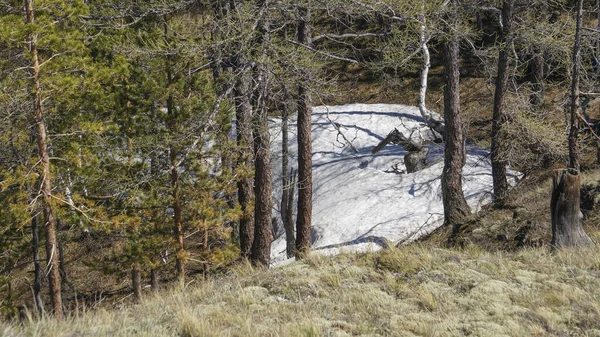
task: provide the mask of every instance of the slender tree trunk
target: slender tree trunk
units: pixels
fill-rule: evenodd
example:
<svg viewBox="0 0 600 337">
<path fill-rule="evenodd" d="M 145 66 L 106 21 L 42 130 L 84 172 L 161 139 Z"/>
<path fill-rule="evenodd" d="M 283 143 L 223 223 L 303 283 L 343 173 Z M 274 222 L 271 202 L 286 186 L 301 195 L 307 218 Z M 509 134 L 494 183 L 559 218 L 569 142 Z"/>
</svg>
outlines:
<svg viewBox="0 0 600 337">
<path fill-rule="evenodd" d="M 268 92 L 268 85 L 269 74 L 266 67 L 266 46 L 269 42 L 270 36 L 270 29 L 268 20 L 263 18 L 260 24 L 259 34 L 256 40 L 256 45 L 262 47 L 262 55 L 256 70 L 256 90 L 254 97 L 256 110 L 254 121 L 254 133 L 255 171 L 254 239 L 251 250 L 251 260 L 254 264 L 269 267 L 271 250 L 272 234 L 272 210 L 273 206 L 272 195 L 272 173 L 270 151 L 270 136 L 266 103 Z M 262 13 L 264 6 L 268 6 L 268 1 L 259 1 L 257 6 Z"/>
<path fill-rule="evenodd" d="M 311 129 L 311 122 L 312 104 L 310 91 L 306 83 L 300 82 L 298 90 L 298 118 L 297 122 L 298 128 L 298 201 L 296 225 L 296 259 L 302 259 L 308 255 L 311 244 L 312 199 L 312 152 Z M 311 42 L 311 17 L 310 8 L 306 7 L 299 7 L 298 42 L 310 46 Z"/>
<path fill-rule="evenodd" d="M 29 50 L 31 54 L 31 62 L 30 71 L 32 82 L 33 106 L 33 116 L 36 127 L 35 135 L 37 144 L 41 170 L 40 175 L 40 190 L 42 194 L 41 200 L 46 236 L 46 252 L 48 267 L 49 291 L 53 312 L 56 318 L 63 319 L 63 313 L 61 291 L 61 281 L 58 248 L 56 236 L 56 221 L 51 206 L 51 194 L 52 196 L 50 161 L 47 146 L 47 133 L 44 121 L 44 113 L 42 105 L 42 90 L 40 82 L 40 66 L 37 47 L 37 34 L 31 33 L 28 38 Z M 26 18 L 26 24 L 33 24 L 35 20 L 35 14 L 33 0 L 25 0 Z"/>
<path fill-rule="evenodd" d="M 41 288 L 42 272 L 40 263 L 39 250 L 39 241 L 38 220 L 38 216 L 34 215 L 31 220 L 32 236 L 32 248 L 34 268 L 34 276 L 33 291 L 34 303 L 36 311 L 39 315 L 42 315 L 44 311 L 42 298 L 41 295 Z"/>
<path fill-rule="evenodd" d="M 174 235 L 177 245 L 177 249 L 175 258 L 176 266 L 177 281 L 180 287 L 185 286 L 185 267 L 186 253 L 184 243 L 184 232 L 182 218 L 182 211 L 180 191 L 180 180 L 179 176 L 176 144 L 171 144 L 169 148 L 169 154 L 171 166 L 170 173 L 171 177 L 172 199 L 172 203 L 174 214 L 173 218 L 174 222 Z M 169 128 L 172 132 L 176 132 L 178 114 L 173 97 L 170 93 L 167 99 L 167 113 L 169 120 L 168 122 Z M 168 87 L 174 82 L 174 78 L 172 72 L 172 63 L 171 56 L 167 56 L 165 61 L 166 65 L 166 78 Z M 163 16 L 164 24 L 163 39 L 168 46 L 170 43 L 167 18 Z"/>
<path fill-rule="evenodd" d="M 131 271 L 132 283 L 132 287 L 134 298 L 138 303 L 141 299 L 142 295 L 142 290 L 141 271 L 139 263 L 138 264 L 137 262 L 132 264 Z"/>
<path fill-rule="evenodd" d="M 203 266 L 203 277 L 205 280 L 208 278 L 209 270 L 210 267 L 208 262 L 208 258 L 210 253 L 209 246 L 209 237 L 208 226 L 205 226 L 204 230 L 203 241 L 203 257 L 204 255 L 203 261 L 204 259 Z"/>
<path fill-rule="evenodd" d="M 429 38 L 426 31 L 427 25 L 425 14 L 425 0 L 421 0 L 421 13 L 419 16 L 419 27 L 420 25 L 419 38 L 420 46 L 423 53 L 423 66 L 420 78 L 420 87 L 418 99 L 418 106 L 421 115 L 429 127 L 436 132 L 443 136 L 444 132 L 444 125 L 443 121 L 434 119 L 431 112 L 426 107 L 426 96 L 428 84 L 428 75 L 430 67 L 431 67 L 430 56 L 428 45 Z M 435 137 L 438 136 L 434 133 Z"/>
<path fill-rule="evenodd" d="M 282 182 L 283 186 L 281 203 L 280 207 L 282 220 L 285 231 L 286 241 L 286 253 L 288 258 L 294 257 L 295 247 L 295 234 L 293 221 L 293 208 L 294 186 L 292 182 L 293 177 L 288 174 L 289 167 L 288 130 L 290 106 L 290 102 L 291 98 L 287 89 L 288 88 L 284 88 L 284 99 L 285 101 L 282 114 Z"/>
<path fill-rule="evenodd" d="M 235 88 L 234 93 L 235 97 L 237 142 L 239 154 L 237 165 L 238 172 L 246 172 L 249 174 L 242 174 L 237 182 L 238 192 L 238 201 L 242 211 L 242 215 L 239 222 L 240 242 L 241 256 L 249 259 L 254 236 L 253 189 L 254 181 L 250 173 L 253 166 L 253 146 L 252 121 L 251 86 L 252 80 L 247 60 L 242 56 L 237 57 L 236 67 L 238 79 Z"/>
<path fill-rule="evenodd" d="M 595 63 L 596 61 L 594 72 L 596 75 L 600 75 L 600 38 L 599 36 L 596 40 Z M 600 0 L 596 0 L 597 14 L 597 31 L 600 32 Z"/>
<path fill-rule="evenodd" d="M 576 23 L 576 32 L 572 58 L 573 63 L 571 92 L 570 119 L 569 146 L 569 167 L 578 171 L 580 168 L 580 154 L 578 141 L 579 123 L 577 116 L 579 108 L 579 93 L 580 71 L 579 67 L 581 60 L 581 34 L 583 5 L 583 0 L 579 0 Z"/>
<path fill-rule="evenodd" d="M 265 108 L 257 112 L 254 146 L 255 150 L 255 208 L 254 212 L 255 218 L 254 225 L 255 223 L 254 239 L 251 251 L 251 262 L 262 265 L 268 268 L 270 261 L 270 250 L 272 238 L 271 222 L 272 206 L 272 185 L 270 155 L 270 138 L 268 126 L 268 121 Z"/>
<path fill-rule="evenodd" d="M 465 200 L 462 187 L 462 170 L 464 163 L 465 154 L 460 113 L 460 94 L 459 79 L 460 77 L 458 64 L 459 60 L 459 45 L 453 36 L 449 40 L 444 43 L 444 67 L 445 81 L 446 85 L 444 89 L 444 117 L 446 126 L 445 141 L 444 167 L 441 180 L 444 211 L 444 224 L 453 227 L 454 232 L 458 230 L 464 218 L 471 212 Z"/>
<path fill-rule="evenodd" d="M 505 0 L 503 3 L 502 15 L 503 25 L 501 37 L 502 48 L 501 48 L 498 61 L 498 69 L 495 87 L 491 140 L 491 159 L 493 183 L 495 202 L 498 205 L 503 205 L 508 195 L 509 186 L 506 176 L 507 171 L 506 169 L 507 163 L 504 143 L 508 140 L 503 138 L 501 132 L 508 122 L 508 114 L 505 110 L 505 98 L 507 91 L 510 68 L 510 54 L 509 52 L 512 41 L 512 31 L 514 0 Z"/>
<path fill-rule="evenodd" d="M 531 104 L 534 109 L 538 109 L 543 105 L 545 92 L 544 75 L 544 66 L 545 62 L 544 55 L 544 51 L 540 48 L 534 46 L 534 51 L 529 69 L 531 78 L 531 82 L 532 92 L 529 99 Z M 538 13 L 535 17 L 539 21 L 548 22 L 549 18 L 549 5 L 547 1 L 543 1 L 532 8 Z"/>
<path fill-rule="evenodd" d="M 59 256 L 59 263 L 61 278 L 61 284 L 65 289 L 65 286 L 69 284 L 68 278 L 67 276 L 66 265 L 64 257 L 64 251 L 63 246 L 57 234 L 57 241 Z M 60 233 L 62 229 L 61 222 L 60 220 L 57 220 L 57 233 Z"/>
<path fill-rule="evenodd" d="M 530 97 L 530 101 L 531 105 L 535 108 L 539 108 L 544 102 L 544 56 L 542 50 L 536 50 L 532 60 L 531 68 L 532 82 L 532 92 Z"/>
<path fill-rule="evenodd" d="M 552 246 L 556 248 L 591 246 L 594 244 L 584 231 L 581 221 L 582 217 L 580 209 L 580 176 L 578 171 L 573 169 L 567 170 L 557 170 L 554 172 L 551 205 L 552 229 Z"/>
<path fill-rule="evenodd" d="M 424 0 L 422 2 L 422 11 L 424 12 L 419 15 L 420 29 L 420 41 L 421 49 L 423 53 L 423 67 L 421 72 L 420 81 L 420 87 L 418 99 L 418 106 L 421 114 L 424 119 L 429 115 L 426 106 L 426 95 L 428 84 L 428 73 L 431 65 L 430 60 L 430 54 L 428 46 L 428 39 L 426 35 L 426 21 L 424 11 Z"/>
<path fill-rule="evenodd" d="M 156 269 L 154 268 L 153 267 L 150 271 L 151 290 L 155 293 L 159 291 L 160 287 L 160 285 L 158 277 L 158 273 Z"/>
<path fill-rule="evenodd" d="M 184 243 L 182 217 L 182 213 L 180 196 L 179 194 L 180 182 L 177 164 L 177 159 L 175 150 L 172 147 L 170 152 L 171 166 L 172 164 L 171 173 L 172 198 L 174 214 L 174 233 L 177 244 L 177 250 L 175 259 L 176 261 L 176 268 L 178 284 L 181 286 L 185 286 L 185 261 L 186 255 Z"/>
<path fill-rule="evenodd" d="M 283 222 L 284 228 L 287 228 L 286 220 L 287 218 L 287 211 L 289 182 L 288 177 L 289 155 L 288 143 L 289 139 L 288 134 L 288 130 L 289 104 L 284 104 L 282 115 L 282 122 L 281 126 L 282 140 L 282 167 L 281 165 L 282 173 L 282 196 L 280 208 L 281 217 Z M 286 89 L 284 89 L 285 96 L 283 100 L 288 100 L 289 96 Z"/>
<path fill-rule="evenodd" d="M 297 182 L 297 173 L 295 169 L 291 169 L 288 177 L 287 198 L 286 197 L 287 204 L 285 216 L 287 218 L 284 220 L 286 235 L 286 253 L 288 258 L 295 257 L 295 231 L 293 219 L 293 211 L 295 187 Z"/>
</svg>

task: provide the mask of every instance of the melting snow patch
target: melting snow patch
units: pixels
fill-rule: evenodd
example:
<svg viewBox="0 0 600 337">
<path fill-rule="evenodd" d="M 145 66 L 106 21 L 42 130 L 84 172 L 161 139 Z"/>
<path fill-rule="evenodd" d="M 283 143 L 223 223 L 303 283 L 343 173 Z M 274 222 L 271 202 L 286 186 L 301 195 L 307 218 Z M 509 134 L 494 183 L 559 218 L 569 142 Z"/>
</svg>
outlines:
<svg viewBox="0 0 600 337">
<path fill-rule="evenodd" d="M 395 128 L 415 141 L 433 140 L 433 136 L 416 107 L 391 104 L 349 104 L 338 106 L 321 106 L 313 108 L 312 123 L 313 151 L 313 252 L 328 253 L 374 251 L 391 244 L 411 241 L 429 233 L 440 226 L 443 221 L 443 211 L 440 178 L 443 167 L 443 144 L 429 143 L 428 167 L 415 173 L 406 175 L 403 160 L 406 150 L 399 146 L 390 144 L 374 155 L 370 152 Z M 467 158 L 463 173 L 464 196 L 474 212 L 491 201 L 492 179 L 488 151 L 472 146 L 467 146 Z M 282 189 L 280 120 L 272 120 L 272 161 L 274 169 L 274 215 L 277 219 L 278 227 L 282 227 L 279 210 Z M 281 235 L 272 243 L 272 264 L 279 264 L 286 261 L 284 229 L 280 228 Z M 290 121 L 289 132 L 290 165 L 296 165 L 297 153 L 296 124 Z M 518 172 L 509 172 L 509 178 L 514 183 L 518 178 Z"/>
</svg>

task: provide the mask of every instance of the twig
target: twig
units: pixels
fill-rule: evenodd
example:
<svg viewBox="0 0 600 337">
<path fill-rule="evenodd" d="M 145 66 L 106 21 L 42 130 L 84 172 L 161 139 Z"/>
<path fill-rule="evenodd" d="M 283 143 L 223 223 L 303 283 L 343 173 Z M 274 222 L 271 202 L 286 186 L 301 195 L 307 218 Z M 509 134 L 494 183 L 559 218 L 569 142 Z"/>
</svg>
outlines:
<svg viewBox="0 0 600 337">
<path fill-rule="evenodd" d="M 321 51 L 309 46 L 298 42 L 293 40 L 287 39 L 286 41 L 293 44 L 303 47 L 309 50 L 325 56 L 328 57 L 335 59 L 352 63 L 356 64 L 360 63 L 356 60 L 335 55 Z"/>
</svg>

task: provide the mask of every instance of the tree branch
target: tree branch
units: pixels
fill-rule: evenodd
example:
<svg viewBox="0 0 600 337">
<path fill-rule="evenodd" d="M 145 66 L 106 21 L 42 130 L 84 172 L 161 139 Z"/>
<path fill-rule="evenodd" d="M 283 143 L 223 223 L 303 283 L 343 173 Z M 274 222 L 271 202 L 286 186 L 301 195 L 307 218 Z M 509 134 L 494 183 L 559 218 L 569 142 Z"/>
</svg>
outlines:
<svg viewBox="0 0 600 337">
<path fill-rule="evenodd" d="M 328 57 L 338 60 L 344 61 L 356 64 L 360 63 L 356 60 L 342 57 L 338 56 L 318 50 L 309 46 L 300 43 L 293 40 L 287 39 L 286 41 L 293 44 L 303 47 L 309 50 L 325 56 Z"/>
</svg>

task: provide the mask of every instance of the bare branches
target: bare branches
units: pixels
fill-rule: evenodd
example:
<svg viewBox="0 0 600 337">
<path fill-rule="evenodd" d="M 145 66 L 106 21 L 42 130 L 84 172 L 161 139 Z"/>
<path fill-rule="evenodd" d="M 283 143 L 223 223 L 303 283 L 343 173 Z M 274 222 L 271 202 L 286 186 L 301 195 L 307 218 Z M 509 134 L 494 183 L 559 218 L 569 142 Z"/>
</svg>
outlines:
<svg viewBox="0 0 600 337">
<path fill-rule="evenodd" d="M 337 39 L 356 38 L 367 37 L 382 37 L 386 36 L 386 34 L 378 33 L 372 33 L 367 32 L 363 33 L 357 33 L 335 34 L 323 34 L 313 37 L 311 40 L 313 43 L 322 39 L 328 39 L 332 40 Z"/>
<path fill-rule="evenodd" d="M 319 50 L 316 49 L 307 45 L 303 44 L 300 43 L 290 39 L 287 39 L 286 42 L 294 44 L 302 47 L 314 52 L 325 56 L 331 58 L 342 61 L 358 64 L 359 62 L 356 60 L 335 55 L 330 53 Z"/>
</svg>

